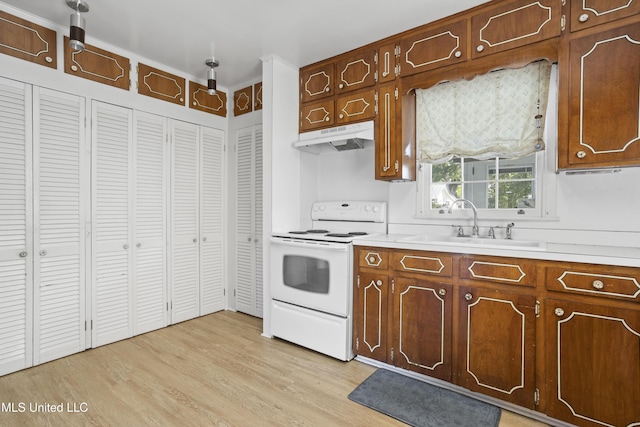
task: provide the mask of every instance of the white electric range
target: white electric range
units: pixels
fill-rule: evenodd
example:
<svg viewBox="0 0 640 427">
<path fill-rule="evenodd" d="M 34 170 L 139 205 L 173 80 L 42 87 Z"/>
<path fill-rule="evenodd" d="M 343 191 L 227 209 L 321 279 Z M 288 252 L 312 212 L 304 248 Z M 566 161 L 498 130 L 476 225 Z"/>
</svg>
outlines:
<svg viewBox="0 0 640 427">
<path fill-rule="evenodd" d="M 308 230 L 294 230 L 271 233 L 271 332 L 275 336 L 342 360 L 350 360 L 353 356 L 351 339 L 352 335 L 353 269 L 353 240 L 372 234 L 383 234 L 387 232 L 386 202 L 358 201 L 329 201 L 314 203 L 311 210 L 312 228 Z"/>
</svg>

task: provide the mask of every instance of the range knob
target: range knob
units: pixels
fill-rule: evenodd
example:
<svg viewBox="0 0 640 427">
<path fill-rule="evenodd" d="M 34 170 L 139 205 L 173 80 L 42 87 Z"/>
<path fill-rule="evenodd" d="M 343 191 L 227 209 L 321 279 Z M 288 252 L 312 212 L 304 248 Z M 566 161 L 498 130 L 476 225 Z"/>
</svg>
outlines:
<svg viewBox="0 0 640 427">
<path fill-rule="evenodd" d="M 373 209 L 373 210 L 376 214 L 380 209 L 378 206 L 374 206 Z"/>
<path fill-rule="evenodd" d="M 365 211 L 366 212 L 372 211 L 370 210 L 372 209 L 370 205 L 365 205 L 364 209 Z"/>
</svg>

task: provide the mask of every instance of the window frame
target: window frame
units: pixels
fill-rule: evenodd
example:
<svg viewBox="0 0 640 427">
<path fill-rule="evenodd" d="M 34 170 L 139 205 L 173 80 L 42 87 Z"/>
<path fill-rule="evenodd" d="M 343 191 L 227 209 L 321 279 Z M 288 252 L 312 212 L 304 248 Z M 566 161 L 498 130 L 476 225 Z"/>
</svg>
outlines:
<svg viewBox="0 0 640 427">
<path fill-rule="evenodd" d="M 479 215 L 483 218 L 490 219 L 513 220 L 539 220 L 548 219 L 557 220 L 557 161 L 558 97 L 558 67 L 555 62 L 552 67 L 544 133 L 545 149 L 535 153 L 536 159 L 535 167 L 536 171 L 535 185 L 536 189 L 536 208 L 521 209 L 515 208 L 504 209 L 496 208 L 478 208 Z M 416 214 L 413 216 L 417 219 L 435 219 L 468 218 L 471 208 L 467 205 L 458 204 L 450 215 L 446 208 L 431 209 L 431 164 L 421 163 L 416 159 Z M 463 181 L 463 185 L 474 181 Z"/>
</svg>

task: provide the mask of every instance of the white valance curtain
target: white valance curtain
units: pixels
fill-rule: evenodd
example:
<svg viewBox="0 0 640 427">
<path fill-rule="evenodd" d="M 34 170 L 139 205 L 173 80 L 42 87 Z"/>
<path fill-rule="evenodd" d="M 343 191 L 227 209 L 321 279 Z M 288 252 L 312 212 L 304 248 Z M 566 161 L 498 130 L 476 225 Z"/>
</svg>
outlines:
<svg viewBox="0 0 640 427">
<path fill-rule="evenodd" d="M 540 61 L 519 69 L 505 69 L 478 76 L 469 81 L 465 80 L 443 83 L 430 88 L 416 90 L 416 132 L 418 161 L 425 163 L 444 163 L 454 157 L 469 157 L 484 159 L 495 157 L 516 158 L 544 149 L 543 135 L 551 69 L 549 61 Z"/>
</svg>

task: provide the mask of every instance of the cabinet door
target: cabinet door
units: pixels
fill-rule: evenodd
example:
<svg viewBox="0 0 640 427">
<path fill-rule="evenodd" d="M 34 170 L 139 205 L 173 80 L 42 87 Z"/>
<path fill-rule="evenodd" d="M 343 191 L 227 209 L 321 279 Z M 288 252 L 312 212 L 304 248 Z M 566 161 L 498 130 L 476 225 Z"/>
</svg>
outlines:
<svg viewBox="0 0 640 427">
<path fill-rule="evenodd" d="M 353 122 L 373 119 L 375 116 L 375 89 L 371 89 L 366 91 L 348 95 L 338 98 L 336 102 L 336 113 L 337 117 L 336 122 L 338 124 L 345 124 Z"/>
<path fill-rule="evenodd" d="M 176 323 L 199 316 L 199 261 L 198 248 L 199 232 L 198 228 L 199 196 L 198 125 L 172 120 L 170 128 L 172 139 L 171 226 L 170 280 L 171 298 L 171 323 Z"/>
<path fill-rule="evenodd" d="M 561 32 L 562 0 L 518 0 L 508 4 L 490 8 L 471 17 L 472 41 L 472 57 L 476 58 L 559 36 Z"/>
<path fill-rule="evenodd" d="M 200 183 L 201 192 L 200 197 L 199 222 L 200 238 L 199 237 L 200 316 L 225 309 L 224 288 L 223 250 L 224 246 L 223 235 L 224 231 L 223 218 L 223 212 L 225 205 L 223 201 L 223 178 L 225 173 L 224 162 L 224 131 L 200 126 L 200 151 L 199 155 Z"/>
<path fill-rule="evenodd" d="M 334 101 L 333 99 L 315 103 L 302 105 L 300 108 L 300 121 L 299 128 L 300 132 L 303 132 L 330 126 L 334 124 L 335 118 L 335 108 Z"/>
<path fill-rule="evenodd" d="M 167 253 L 166 249 L 168 221 L 166 217 L 168 169 L 166 135 L 166 119 L 160 116 L 134 111 L 134 183 L 134 221 L 133 276 L 133 334 L 137 335 L 166 326 L 168 322 L 167 309 L 167 278 L 166 271 Z"/>
<path fill-rule="evenodd" d="M 560 145 L 559 161 L 561 167 L 635 165 L 640 164 L 640 127 L 638 122 L 640 98 L 640 23 L 593 35 L 574 39 L 570 41 L 569 82 L 568 148 L 563 150 Z"/>
<path fill-rule="evenodd" d="M 32 236 L 33 230 L 33 212 L 31 179 L 32 165 L 32 125 L 31 116 L 32 106 L 31 87 L 21 83 L 0 78 L 0 326 L 0 375 L 26 368 L 33 364 L 33 271 L 31 267 L 33 260 Z"/>
<path fill-rule="evenodd" d="M 330 96 L 334 94 L 335 67 L 333 62 L 327 62 L 322 64 L 305 67 L 300 69 L 300 99 L 302 103 L 318 100 Z"/>
<path fill-rule="evenodd" d="M 420 280 L 401 278 L 394 278 L 393 314 L 392 327 L 393 333 L 392 352 L 394 365 L 447 381 L 451 381 L 452 366 L 451 361 L 451 332 L 452 298 L 451 285 Z"/>
<path fill-rule="evenodd" d="M 628 426 L 640 424 L 640 412 L 638 404 L 640 393 L 640 310 L 621 309 L 560 300 L 548 299 L 546 303 L 546 370 L 548 374 L 547 389 L 547 407 L 549 416 L 581 426 Z"/>
<path fill-rule="evenodd" d="M 389 84 L 381 85 L 378 92 L 378 119 L 376 122 L 375 157 L 376 179 L 392 179 L 396 177 L 400 170 L 400 160 L 397 147 L 397 122 L 396 117 L 397 91 L 395 83 L 393 82 Z"/>
<path fill-rule="evenodd" d="M 522 406 L 533 409 L 535 404 L 535 309 L 536 301 L 534 296 L 514 294 L 468 287 L 461 287 L 460 292 L 459 310 L 460 320 L 460 342 L 459 353 L 461 360 L 459 370 L 459 384 L 466 388 Z"/>
<path fill-rule="evenodd" d="M 131 255 L 133 240 L 133 197 L 130 184 L 133 174 L 132 151 L 132 113 L 130 109 L 94 101 L 92 105 L 92 145 L 92 223 L 93 227 L 92 238 L 92 346 L 96 347 L 133 336 L 132 322 L 133 270 Z"/>
<path fill-rule="evenodd" d="M 371 49 L 352 56 L 340 59 L 336 63 L 336 94 L 339 94 L 371 86 L 376 83 L 376 65 L 375 61 L 376 51 Z"/>
<path fill-rule="evenodd" d="M 384 275 L 361 273 L 357 279 L 354 295 L 354 353 L 360 355 L 381 361 L 386 362 L 388 351 L 388 301 L 391 296 L 390 289 L 389 277 Z"/>
<path fill-rule="evenodd" d="M 465 61 L 467 57 L 467 20 L 462 20 L 443 27 L 429 28 L 416 34 L 403 38 L 400 45 L 400 76 L 406 76 Z"/>
<path fill-rule="evenodd" d="M 377 67 L 378 79 L 378 83 L 384 83 L 395 80 L 397 72 L 399 45 L 395 43 L 391 43 L 380 47 L 377 54 L 378 56 Z"/>
<path fill-rule="evenodd" d="M 640 0 L 571 0 L 571 32 L 576 31 L 637 14 L 640 13 Z"/>
</svg>

